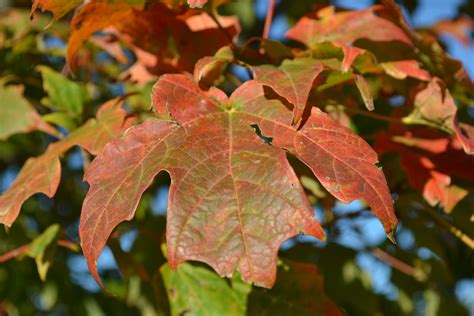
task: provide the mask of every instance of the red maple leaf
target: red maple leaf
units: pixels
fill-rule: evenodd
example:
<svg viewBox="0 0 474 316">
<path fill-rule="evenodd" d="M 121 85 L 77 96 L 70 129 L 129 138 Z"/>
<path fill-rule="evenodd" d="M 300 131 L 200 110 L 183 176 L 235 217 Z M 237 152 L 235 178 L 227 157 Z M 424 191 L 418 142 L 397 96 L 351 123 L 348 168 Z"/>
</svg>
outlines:
<svg viewBox="0 0 474 316">
<path fill-rule="evenodd" d="M 165 169 L 172 177 L 167 216 L 167 232 L 168 260 L 172 268 L 188 259 L 206 262 L 221 275 L 231 275 L 235 269 L 240 271 L 244 280 L 269 288 L 275 281 L 277 251 L 282 242 L 299 233 L 305 233 L 323 239 L 324 235 L 299 181 L 287 160 L 286 152 L 293 154 L 309 166 L 325 188 L 344 203 L 363 198 L 383 222 L 386 232 L 391 234 L 397 225 L 391 197 L 383 174 L 375 165 L 377 156 L 367 143 L 349 129 L 339 124 L 315 107 L 303 128 L 298 129 L 291 125 L 293 115 L 280 101 L 266 99 L 262 85 L 254 81 L 248 81 L 236 90 L 229 99 L 223 92 L 214 88 L 205 93 L 189 78 L 183 75 L 164 75 L 155 85 L 152 96 L 155 111 L 162 115 L 169 115 L 169 120 L 152 119 L 129 130 L 123 138 L 109 143 L 91 165 L 85 176 L 90 188 L 83 205 L 80 226 L 81 244 L 91 272 L 100 283 L 95 262 L 113 229 L 123 221 L 132 219 L 141 196 L 159 172 Z"/>
</svg>

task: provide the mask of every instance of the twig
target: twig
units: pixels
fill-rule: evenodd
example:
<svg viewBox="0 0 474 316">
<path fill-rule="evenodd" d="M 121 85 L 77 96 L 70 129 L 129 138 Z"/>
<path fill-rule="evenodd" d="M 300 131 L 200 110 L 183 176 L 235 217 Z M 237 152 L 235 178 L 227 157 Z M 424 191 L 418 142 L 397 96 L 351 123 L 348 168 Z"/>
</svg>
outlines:
<svg viewBox="0 0 474 316">
<path fill-rule="evenodd" d="M 57 245 L 75 252 L 79 252 L 80 250 L 80 248 L 78 244 L 67 240 L 57 240 Z"/>
<path fill-rule="evenodd" d="M 26 245 L 21 246 L 6 253 L 1 256 L 0 257 L 0 263 L 2 263 L 7 261 L 13 258 L 23 254 L 27 252 L 30 246 L 30 244 L 26 244 Z"/>
<path fill-rule="evenodd" d="M 267 14 L 265 21 L 265 23 L 262 37 L 265 39 L 267 39 L 269 35 L 271 24 L 272 23 L 275 6 L 275 0 L 270 0 L 269 3 Z"/>
<path fill-rule="evenodd" d="M 229 42 L 233 49 L 235 48 L 235 45 L 232 37 L 227 31 L 221 24 L 214 13 L 210 13 L 209 15 L 216 24 L 221 31 Z"/>
<path fill-rule="evenodd" d="M 430 207 L 426 207 L 428 208 L 423 208 L 429 216 L 430 215 L 439 225 L 443 226 L 449 230 L 453 235 L 459 239 L 470 248 L 474 250 L 474 240 L 472 239 L 460 229 L 453 224 L 444 219 L 443 217 Z"/>
<path fill-rule="evenodd" d="M 372 254 L 377 258 L 382 261 L 386 263 L 393 268 L 396 269 L 401 272 L 414 277 L 418 279 L 420 276 L 420 272 L 419 270 L 400 260 L 391 255 L 379 248 L 376 248 L 372 250 Z"/>
<path fill-rule="evenodd" d="M 210 17 L 211 17 L 218 27 L 223 33 L 229 42 L 229 44 L 231 48 L 234 53 L 237 51 L 237 47 L 233 41 L 233 39 L 229 33 L 227 31 L 221 24 L 218 20 L 215 14 L 216 13 L 209 13 Z M 251 71 L 247 68 L 246 68 L 250 79 L 252 79 L 253 76 Z"/>
<path fill-rule="evenodd" d="M 0 263 L 3 263 L 11 259 L 24 254 L 29 250 L 31 244 L 29 243 L 28 243 L 12 250 L 0 256 Z M 67 240 L 57 240 L 57 244 L 62 247 L 69 249 L 76 252 L 79 251 L 79 247 L 77 244 Z"/>
</svg>

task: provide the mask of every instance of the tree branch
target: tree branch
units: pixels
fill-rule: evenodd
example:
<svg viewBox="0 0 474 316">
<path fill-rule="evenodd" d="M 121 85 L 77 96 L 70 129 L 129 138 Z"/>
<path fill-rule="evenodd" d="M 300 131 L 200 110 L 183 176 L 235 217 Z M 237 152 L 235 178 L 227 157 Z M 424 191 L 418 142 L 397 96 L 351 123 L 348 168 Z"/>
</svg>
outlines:
<svg viewBox="0 0 474 316">
<path fill-rule="evenodd" d="M 275 0 L 270 0 L 269 3 L 267 14 L 265 21 L 265 23 L 262 37 L 265 39 L 267 39 L 269 35 L 271 24 L 272 23 L 275 6 Z"/>
<path fill-rule="evenodd" d="M 11 259 L 24 254 L 29 250 L 31 243 L 28 243 L 12 250 L 0 256 L 0 263 L 3 263 Z M 57 240 L 57 244 L 62 247 L 66 248 L 72 251 L 78 252 L 80 248 L 77 244 L 67 240 Z"/>
<path fill-rule="evenodd" d="M 428 208 L 423 208 L 430 217 L 436 222 L 442 226 L 443 226 L 450 231 L 449 232 L 459 239 L 470 248 L 474 250 L 474 240 L 472 239 L 460 229 L 454 225 L 455 224 L 449 222 L 439 214 L 433 209 L 430 207 L 426 207 Z"/>
<path fill-rule="evenodd" d="M 232 37 L 222 25 L 219 21 L 215 13 L 213 12 L 214 13 L 210 13 L 209 15 L 216 24 L 221 31 L 225 36 L 229 43 L 233 48 L 235 48 L 235 44 L 233 43 L 233 39 Z"/>
<path fill-rule="evenodd" d="M 7 261 L 13 258 L 23 254 L 27 252 L 30 246 L 30 244 L 26 244 L 26 245 L 21 246 L 6 253 L 1 256 L 0 257 L 0 263 L 2 263 Z"/>
<path fill-rule="evenodd" d="M 420 281 L 426 280 L 427 276 L 422 270 L 415 268 L 396 258 L 379 248 L 374 248 L 371 252 L 375 257 L 384 262 L 393 268 L 407 275 L 411 276 Z"/>
</svg>

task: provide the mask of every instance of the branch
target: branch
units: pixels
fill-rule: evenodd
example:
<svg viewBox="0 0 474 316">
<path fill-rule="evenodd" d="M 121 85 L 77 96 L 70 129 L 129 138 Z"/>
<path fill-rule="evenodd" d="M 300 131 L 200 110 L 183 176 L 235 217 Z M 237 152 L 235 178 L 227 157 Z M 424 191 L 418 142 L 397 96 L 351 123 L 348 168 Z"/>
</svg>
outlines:
<svg viewBox="0 0 474 316">
<path fill-rule="evenodd" d="M 30 246 L 30 244 L 26 244 L 26 245 L 21 246 L 6 253 L 1 256 L 0 257 L 0 263 L 2 263 L 7 261 L 13 258 L 23 254 L 27 252 Z"/>
<path fill-rule="evenodd" d="M 269 35 L 271 25 L 273 17 L 275 6 L 275 0 L 270 0 L 269 3 L 267 14 L 265 21 L 264 29 L 262 37 L 265 39 L 267 39 Z"/>
<path fill-rule="evenodd" d="M 213 13 L 209 13 L 209 15 L 216 24 L 221 32 L 224 34 L 229 43 L 232 47 L 233 48 L 235 48 L 235 44 L 234 44 L 232 36 L 228 33 L 226 29 L 222 26 L 214 12 Z"/>
<path fill-rule="evenodd" d="M 466 245 L 470 248 L 474 250 L 474 240 L 472 239 L 460 229 L 454 225 L 455 224 L 449 222 L 445 219 L 443 217 L 430 207 L 423 208 L 423 210 L 426 210 L 426 213 L 431 216 L 432 219 L 439 224 L 449 230 L 449 232 L 459 239 Z"/>
<path fill-rule="evenodd" d="M 427 277 L 425 273 L 421 270 L 413 267 L 403 262 L 396 258 L 379 248 L 374 248 L 371 252 L 375 257 L 384 262 L 393 268 L 407 275 L 411 276 L 420 281 L 424 281 Z"/>
<path fill-rule="evenodd" d="M 24 254 L 29 250 L 31 243 L 28 243 L 10 251 L 0 256 L 0 263 L 3 263 L 11 259 Z M 62 247 L 66 248 L 72 251 L 77 252 L 79 251 L 79 247 L 77 244 L 67 240 L 57 240 L 57 244 Z"/>
</svg>

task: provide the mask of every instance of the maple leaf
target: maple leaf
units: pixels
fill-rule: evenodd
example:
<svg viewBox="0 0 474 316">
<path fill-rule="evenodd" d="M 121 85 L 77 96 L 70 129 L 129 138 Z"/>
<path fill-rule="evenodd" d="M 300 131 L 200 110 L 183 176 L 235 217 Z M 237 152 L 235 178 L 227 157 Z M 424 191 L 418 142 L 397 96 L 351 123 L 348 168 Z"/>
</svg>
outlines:
<svg viewBox="0 0 474 316">
<path fill-rule="evenodd" d="M 145 9 L 142 4 L 131 5 L 126 3 L 89 2 L 75 14 L 71 23 L 72 31 L 68 46 L 67 58 L 68 64 L 72 67 L 73 58 L 82 44 L 96 31 L 106 29 L 131 47 L 137 58 L 136 62 L 123 76 L 131 76 L 135 81 L 144 82 L 156 76 L 150 76 L 167 72 L 175 72 L 179 70 L 192 71 L 196 62 L 202 57 L 212 55 L 220 48 L 228 44 L 239 31 L 238 20 L 233 17 L 217 17 L 225 32 L 219 29 L 214 20 L 206 13 L 197 14 L 193 11 L 188 14 L 173 10 L 161 3 L 155 3 Z M 206 38 L 206 45 L 202 45 L 201 38 Z"/>
<path fill-rule="evenodd" d="M 474 91 L 474 86 L 462 62 L 451 57 L 443 50 L 437 42 L 435 36 L 432 36 L 426 32 L 416 32 L 410 27 L 400 6 L 393 0 L 382 0 L 385 10 L 382 12 L 384 16 L 396 22 L 399 27 L 401 27 L 414 43 L 417 49 L 421 51 L 418 54 L 426 55 L 429 59 L 437 68 L 442 69 L 443 75 L 443 80 L 450 85 L 455 84 L 459 86 L 463 86 L 470 91 Z M 433 47 L 438 47 L 434 51 Z"/>
<path fill-rule="evenodd" d="M 410 77 L 424 81 L 429 81 L 431 78 L 430 74 L 426 71 L 420 68 L 416 60 L 405 60 L 401 61 L 397 61 L 381 63 L 382 67 L 387 74 L 397 79 L 403 80 L 409 76 Z"/>
<path fill-rule="evenodd" d="M 79 84 L 68 79 L 63 75 L 46 66 L 41 65 L 36 68 L 41 73 L 43 80 L 43 85 L 44 91 L 48 93 L 48 97 L 41 100 L 42 104 L 58 112 L 63 112 L 72 117 L 78 117 L 82 114 L 83 108 L 83 104 L 87 96 L 85 89 Z"/>
<path fill-rule="evenodd" d="M 458 178 L 465 179 L 470 181 L 474 179 L 474 169 L 470 170 L 466 170 L 465 166 L 472 164 L 472 158 L 464 153 L 456 138 L 452 139 L 429 130 L 417 129 L 408 131 L 392 128 L 390 133 L 382 133 L 376 136 L 375 148 L 378 153 L 382 155 L 388 152 L 395 152 L 399 154 L 401 165 L 407 175 L 410 185 L 422 193 L 424 198 L 431 206 L 435 206 L 439 204 L 444 208 L 446 212 L 450 213 L 454 208 L 468 193 L 465 189 L 452 184 L 452 178 Z"/>
<path fill-rule="evenodd" d="M 246 310 L 247 296 L 251 289 L 251 287 L 235 277 L 232 281 L 232 285 L 226 280 L 221 278 L 212 271 L 205 267 L 193 266 L 188 263 L 183 263 L 174 272 L 167 263 L 161 266 L 160 270 L 170 303 L 171 315 L 179 315 L 182 311 L 191 310 L 196 315 L 236 315 L 234 316 L 246 315 Z"/>
<path fill-rule="evenodd" d="M 360 39 L 367 39 L 373 41 L 399 41 L 409 45 L 413 45 L 411 41 L 402 30 L 390 21 L 382 18 L 375 15 L 374 12 L 379 11 L 384 6 L 374 6 L 364 10 L 335 13 L 333 7 L 326 7 L 318 12 L 319 20 L 306 17 L 301 18 L 286 34 L 287 37 L 305 44 L 310 48 L 316 44 L 326 42 L 330 42 L 334 45 L 340 47 L 344 53 L 344 57 L 342 65 L 342 70 L 347 71 L 355 58 L 366 50 L 353 46 L 354 42 Z"/>
<path fill-rule="evenodd" d="M 85 149 L 92 154 L 97 154 L 104 145 L 119 134 L 122 130 L 126 112 L 120 108 L 122 102 L 118 99 L 114 99 L 104 104 L 97 113 L 97 118 L 89 120 L 82 126 L 71 133 L 65 138 L 50 145 L 45 152 L 45 153 L 38 157 L 28 159 L 20 171 L 12 186 L 4 193 L 0 197 L 0 223 L 11 226 L 19 214 L 22 205 L 28 198 L 37 193 L 43 193 L 51 198 L 55 193 L 60 181 L 61 169 L 59 156 L 74 146 L 78 145 Z"/>
<path fill-rule="evenodd" d="M 469 154 L 474 154 L 474 127 L 464 123 L 459 123 L 454 125 L 454 131 L 459 140 L 462 145 L 465 152 Z"/>
<path fill-rule="evenodd" d="M 101 34 L 99 35 L 95 35 L 90 38 L 90 42 L 99 47 L 113 57 L 122 64 L 128 64 L 128 59 L 123 50 L 117 37 L 112 34 Z"/>
<path fill-rule="evenodd" d="M 205 93 L 189 78 L 183 75 L 165 75 L 155 84 L 152 96 L 155 111 L 161 115 L 169 115 L 170 121 L 152 119 L 129 130 L 123 137 L 108 144 L 92 163 L 85 176 L 90 188 L 83 205 L 80 224 L 81 243 L 90 271 L 100 284 L 96 261 L 113 229 L 123 221 L 132 219 L 142 194 L 160 171 L 166 170 L 172 178 L 167 215 L 167 244 L 169 265 L 174 269 L 180 263 L 188 259 L 201 261 L 210 265 L 222 276 L 228 276 L 238 269 L 245 281 L 269 288 L 274 283 L 276 270 L 276 255 L 282 242 L 299 233 L 305 233 L 321 239 L 324 235 L 299 181 L 286 158 L 287 151 L 295 155 L 310 167 L 323 185 L 336 197 L 346 203 L 356 199 L 365 199 L 382 222 L 388 234 L 392 233 L 397 224 L 389 191 L 383 174 L 375 165 L 377 156 L 367 143 L 347 128 L 339 125 L 316 107 L 301 130 L 291 125 L 293 115 L 280 101 L 266 99 L 263 87 L 255 81 L 248 81 L 237 89 L 228 100 L 222 91 L 214 88 Z M 260 135 L 254 129 L 255 124 L 260 130 Z"/>
<path fill-rule="evenodd" d="M 216 52 L 215 56 L 207 56 L 200 59 L 196 64 L 194 68 L 194 80 L 207 86 L 211 86 L 222 74 L 226 67 L 233 61 L 234 57 L 232 50 L 229 46 L 224 46 Z"/>
<path fill-rule="evenodd" d="M 209 1 L 207 0 L 188 0 L 188 3 L 191 8 L 201 8 Z"/>
<path fill-rule="evenodd" d="M 355 75 L 354 79 L 357 87 L 360 93 L 366 107 L 369 111 L 373 111 L 375 109 L 374 104 L 373 98 L 370 85 L 368 81 L 361 75 Z"/>
<path fill-rule="evenodd" d="M 461 16 L 454 20 L 443 20 L 436 23 L 432 28 L 436 33 L 440 34 L 447 33 L 458 39 L 461 43 L 467 47 L 470 47 L 472 43 L 471 33 L 474 28 L 474 21 L 466 16 Z"/>
<path fill-rule="evenodd" d="M 68 41 L 67 60 L 70 67 L 72 68 L 72 61 L 78 50 L 85 41 L 94 33 L 124 19 L 132 12 L 135 7 L 126 3 L 117 2 L 112 4 L 107 2 L 90 1 L 76 12 L 71 22 L 71 34 Z"/>
<path fill-rule="evenodd" d="M 210 0 L 187 0 L 188 5 L 192 8 L 201 8 L 205 6 L 209 1 Z M 214 10 L 220 5 L 232 1 L 230 0 L 212 0 L 210 3 L 212 7 Z M 167 0 L 165 1 L 169 1 L 171 0 Z M 176 0 L 173 1 L 176 2 Z"/>
<path fill-rule="evenodd" d="M 456 115 L 457 111 L 457 107 L 449 91 L 444 87 L 444 83 L 438 78 L 434 77 L 428 84 L 426 88 L 421 91 L 416 95 L 414 103 L 415 107 L 411 114 L 403 119 L 403 122 L 410 124 L 421 124 L 431 126 L 442 130 L 449 133 L 455 134 L 461 143 L 466 153 L 470 154 L 474 154 L 474 128 L 466 124 L 458 122 Z"/>
<path fill-rule="evenodd" d="M 26 253 L 26 255 L 30 256 L 31 258 L 35 259 L 39 276 L 42 281 L 46 281 L 46 276 L 49 269 L 52 263 L 57 244 L 56 243 L 59 234 L 60 228 L 59 224 L 54 224 L 49 227 L 40 235 L 33 240 L 30 244 Z"/>
<path fill-rule="evenodd" d="M 0 140 L 7 139 L 9 136 L 17 133 L 28 132 L 35 130 L 39 130 L 45 132 L 54 136 L 58 136 L 58 131 L 53 127 L 44 121 L 36 111 L 23 96 L 24 87 L 20 85 L 8 85 L 4 86 L 0 80 Z"/>
<path fill-rule="evenodd" d="M 267 65 L 255 66 L 253 67 L 255 79 L 259 82 L 272 88 L 278 94 L 289 101 L 294 106 L 293 113 L 294 117 L 293 122 L 295 124 L 299 122 L 306 106 L 311 88 L 315 79 L 324 69 L 323 64 L 313 59 L 305 58 L 290 60 L 284 60 L 282 64 L 278 67 Z"/>
<path fill-rule="evenodd" d="M 129 44 L 137 55 L 137 64 L 143 63 L 139 53 L 148 52 L 145 69 L 148 73 L 156 76 L 167 72 L 185 71 L 192 72 L 200 58 L 214 55 L 219 49 L 228 45 L 240 30 L 238 20 L 234 17 L 216 17 L 225 32 L 219 28 L 215 21 L 206 13 L 179 16 L 175 12 L 156 4 L 149 9 L 142 12 L 136 12 L 126 20 L 119 24 L 115 25 L 122 39 Z M 139 76 L 135 75 L 139 82 L 145 82 Z M 206 38 L 206 45 L 202 45 L 202 38 Z M 143 33 L 143 29 L 148 29 L 147 33 Z M 168 45 L 172 42 L 173 46 Z"/>
<path fill-rule="evenodd" d="M 279 265 L 277 281 L 271 291 L 263 289 L 252 289 L 252 292 L 248 299 L 248 306 L 247 315 L 305 315 L 338 316 L 343 315 L 337 306 L 325 293 L 324 280 L 324 276 L 319 267 L 311 263 L 306 263 L 287 260 L 285 259 Z"/>
<path fill-rule="evenodd" d="M 58 20 L 65 15 L 70 11 L 83 2 L 83 0 L 34 0 L 31 10 L 30 19 L 32 19 L 35 11 L 39 8 L 42 12 L 49 11 L 53 13 L 53 18 L 48 25 L 49 27 L 53 23 Z"/>
</svg>

